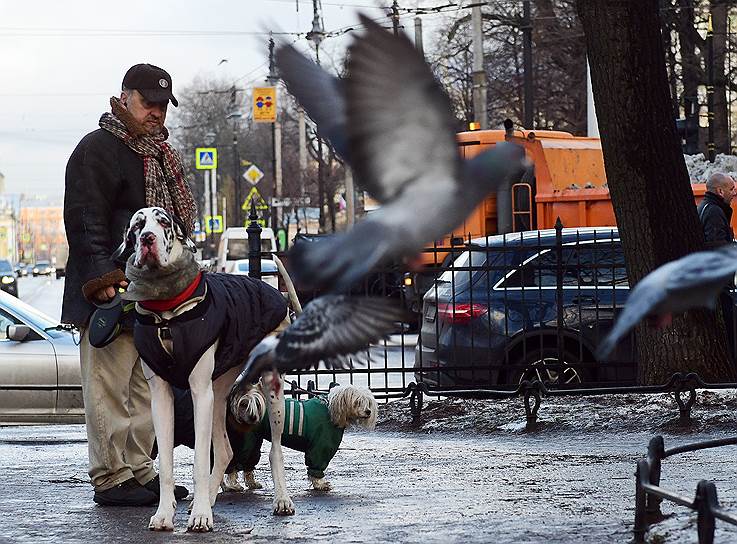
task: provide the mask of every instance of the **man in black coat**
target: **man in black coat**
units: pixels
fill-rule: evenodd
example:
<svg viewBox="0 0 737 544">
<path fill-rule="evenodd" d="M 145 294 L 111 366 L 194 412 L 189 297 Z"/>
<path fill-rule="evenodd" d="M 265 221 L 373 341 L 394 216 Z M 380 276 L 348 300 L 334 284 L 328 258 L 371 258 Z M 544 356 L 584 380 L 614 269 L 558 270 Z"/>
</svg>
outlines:
<svg viewBox="0 0 737 544">
<path fill-rule="evenodd" d="M 707 248 L 711 248 L 734 242 L 734 233 L 730 224 L 733 212 L 730 204 L 737 193 L 734 179 L 724 173 L 716 173 L 711 175 L 706 184 L 707 192 L 697 209 L 703 229 Z"/>
<path fill-rule="evenodd" d="M 706 185 L 707 192 L 697 209 L 704 232 L 706 248 L 715 248 L 735 241 L 731 221 L 733 211 L 730 204 L 737 193 L 734 179 L 728 175 L 721 173 L 714 173 L 708 179 Z M 728 288 L 723 291 L 719 298 L 727 332 L 728 348 L 734 360 L 736 334 L 735 333 L 734 310 L 734 302 Z"/>
<path fill-rule="evenodd" d="M 118 286 L 126 287 L 124 271 L 126 255 L 117 263 L 110 257 L 118 246 L 134 212 L 146 206 L 159 206 L 180 217 L 189 229 L 193 228 L 196 207 L 185 177 L 180 155 L 166 141 L 168 134 L 164 125 L 168 103 L 178 104 L 172 92 L 171 76 L 161 68 L 148 64 L 137 64 L 124 75 L 120 98 L 111 98 L 112 111 L 102 115 L 99 128 L 82 139 L 68 160 L 65 182 L 64 220 L 70 250 L 68 259 L 61 321 L 77 325 L 81 330 L 80 353 L 83 395 L 86 419 L 90 478 L 95 491 L 93 501 L 103 505 L 150 505 L 158 502 L 159 483 L 150 455 L 155 438 L 150 410 L 150 394 L 130 330 L 125 331 L 111 343 L 102 348 L 91 347 L 88 336 L 88 322 L 95 305 L 112 299 Z M 188 492 L 179 486 L 176 495 L 179 500 Z"/>
</svg>

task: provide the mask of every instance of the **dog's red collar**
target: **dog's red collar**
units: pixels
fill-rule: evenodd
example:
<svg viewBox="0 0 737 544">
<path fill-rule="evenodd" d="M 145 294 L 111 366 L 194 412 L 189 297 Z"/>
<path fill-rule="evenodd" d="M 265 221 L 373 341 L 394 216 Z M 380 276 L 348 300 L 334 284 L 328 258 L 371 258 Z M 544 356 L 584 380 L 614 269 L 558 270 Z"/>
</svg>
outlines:
<svg viewBox="0 0 737 544">
<path fill-rule="evenodd" d="M 161 312 L 174 309 L 190 298 L 197 288 L 202 278 L 202 272 L 200 272 L 188 286 L 178 295 L 170 299 L 146 301 L 140 301 L 139 304 L 148 311 Z"/>
</svg>

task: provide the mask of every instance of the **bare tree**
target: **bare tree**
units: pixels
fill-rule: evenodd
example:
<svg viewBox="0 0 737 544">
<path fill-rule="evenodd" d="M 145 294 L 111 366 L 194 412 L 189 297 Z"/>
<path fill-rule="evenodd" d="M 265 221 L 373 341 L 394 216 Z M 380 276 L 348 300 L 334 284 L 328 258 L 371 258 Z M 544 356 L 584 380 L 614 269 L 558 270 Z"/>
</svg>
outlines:
<svg viewBox="0 0 737 544">
<path fill-rule="evenodd" d="M 576 0 L 586 38 L 608 182 L 631 281 L 635 283 L 656 267 L 703 247 L 703 235 L 693 203 L 693 197 L 672 113 L 657 0 Z M 660 332 L 642 325 L 638 328 L 637 345 L 641 363 L 641 380 L 647 384 L 662 383 L 675 371 L 696 371 L 707 381 L 734 381 L 734 371 L 728 361 L 723 321 L 712 312 L 700 310 L 675 319 L 672 328 Z"/>
</svg>

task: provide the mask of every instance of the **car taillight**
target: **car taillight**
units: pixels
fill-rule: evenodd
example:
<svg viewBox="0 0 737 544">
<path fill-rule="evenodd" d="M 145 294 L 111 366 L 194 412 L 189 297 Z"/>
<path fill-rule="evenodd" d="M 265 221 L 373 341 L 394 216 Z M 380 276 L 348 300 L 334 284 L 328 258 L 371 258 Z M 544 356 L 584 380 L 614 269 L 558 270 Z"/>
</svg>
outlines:
<svg viewBox="0 0 737 544">
<path fill-rule="evenodd" d="M 459 303 L 455 304 L 438 305 L 438 316 L 440 320 L 448 323 L 459 324 L 469 323 L 472 318 L 476 318 L 486 313 L 489 308 L 485 305 L 476 303 L 472 304 L 466 303 Z"/>
</svg>

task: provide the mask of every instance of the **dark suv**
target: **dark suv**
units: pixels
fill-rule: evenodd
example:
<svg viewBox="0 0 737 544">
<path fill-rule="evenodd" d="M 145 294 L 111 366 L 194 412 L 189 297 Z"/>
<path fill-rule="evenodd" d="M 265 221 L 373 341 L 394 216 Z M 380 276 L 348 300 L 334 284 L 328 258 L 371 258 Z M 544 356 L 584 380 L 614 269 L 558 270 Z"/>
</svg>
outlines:
<svg viewBox="0 0 737 544">
<path fill-rule="evenodd" d="M 616 314 L 623 306 L 629 291 L 624 259 L 616 227 L 564 229 L 558 246 L 555 230 L 530 231 L 473 240 L 426 293 L 423 300 L 421 333 L 415 352 L 415 373 L 417 379 L 436 387 L 476 387 L 517 384 L 523 379 L 537 378 L 560 385 L 586 382 L 629 383 L 634 380 L 634 353 L 632 337 L 621 343 L 613 358 L 615 365 L 601 365 L 594 357 L 597 345 L 610 329 Z M 559 321 L 562 344 L 558 349 Z"/>
</svg>

